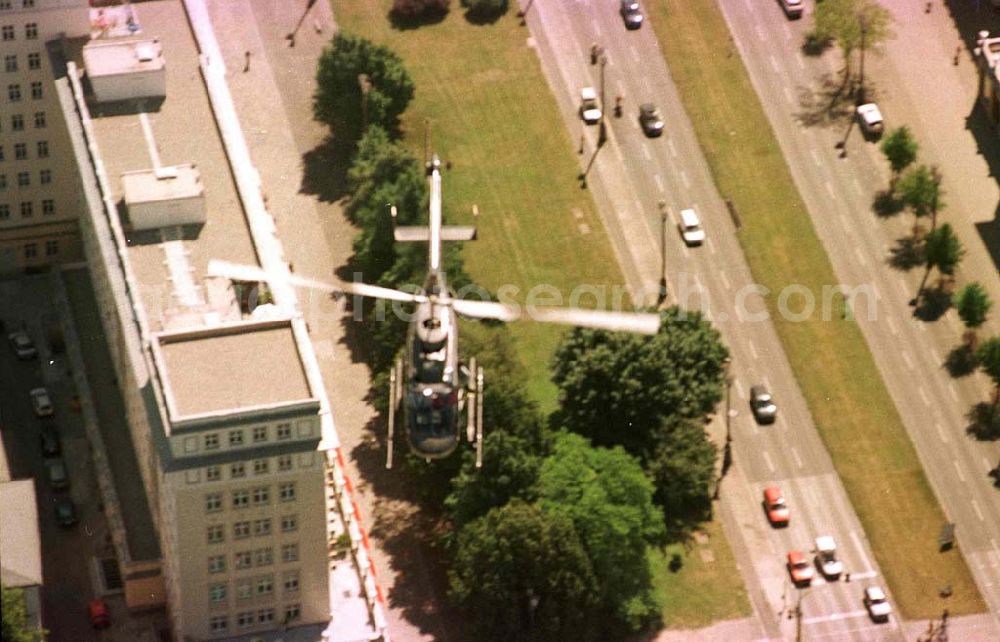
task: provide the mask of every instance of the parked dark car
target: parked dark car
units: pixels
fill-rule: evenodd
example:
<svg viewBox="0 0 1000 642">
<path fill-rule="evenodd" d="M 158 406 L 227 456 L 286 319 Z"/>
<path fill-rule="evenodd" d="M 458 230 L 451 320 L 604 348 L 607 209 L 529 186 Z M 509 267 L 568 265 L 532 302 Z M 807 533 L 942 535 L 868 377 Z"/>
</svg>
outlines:
<svg viewBox="0 0 1000 642">
<path fill-rule="evenodd" d="M 751 387 L 750 401 L 753 413 L 758 423 L 765 424 L 769 424 L 775 421 L 777 411 L 777 407 L 774 402 L 772 396 L 765 386 L 761 385 L 755 385 Z"/>
<path fill-rule="evenodd" d="M 52 489 L 57 491 L 67 489 L 70 484 L 67 469 L 62 458 L 54 458 L 50 459 L 46 459 L 44 463 L 47 482 Z"/>
<path fill-rule="evenodd" d="M 73 527 L 78 521 L 77 511 L 75 504 L 71 498 L 66 496 L 60 496 L 55 500 L 54 511 L 56 518 L 58 524 L 65 528 Z"/>
<path fill-rule="evenodd" d="M 655 137 L 660 136 L 663 132 L 664 124 L 657 107 L 651 103 L 645 103 L 640 106 L 639 121 L 645 135 L 649 137 Z"/>
<path fill-rule="evenodd" d="M 626 28 L 630 30 L 639 29 L 642 25 L 644 18 L 639 3 L 635 0 L 621 0 L 620 5 L 620 11 Z"/>
<path fill-rule="evenodd" d="M 58 456 L 61 452 L 61 446 L 59 434 L 55 429 L 48 427 L 43 427 L 40 432 L 40 446 L 44 457 L 53 457 Z"/>
</svg>

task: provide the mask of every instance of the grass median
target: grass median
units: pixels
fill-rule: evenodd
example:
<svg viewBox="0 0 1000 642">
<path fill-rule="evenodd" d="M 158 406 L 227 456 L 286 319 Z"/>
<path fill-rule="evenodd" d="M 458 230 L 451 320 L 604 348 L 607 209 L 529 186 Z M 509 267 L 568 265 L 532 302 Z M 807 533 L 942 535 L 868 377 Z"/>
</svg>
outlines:
<svg viewBox="0 0 1000 642">
<path fill-rule="evenodd" d="M 463 252 L 467 269 L 476 280 L 491 289 L 508 282 L 525 290 L 539 284 L 551 284 L 566 296 L 579 284 L 611 287 L 625 283 L 589 193 L 580 189 L 574 141 L 566 130 L 534 50 L 527 45 L 529 33 L 511 12 L 492 25 L 474 25 L 464 19 L 456 1 L 448 17 L 440 23 L 400 31 L 392 29 L 386 17 L 390 1 L 338 3 L 335 16 L 341 28 L 389 46 L 402 57 L 416 84 L 416 95 L 403 120 L 406 143 L 422 158 L 425 118 L 431 121 L 430 147 L 453 166 L 444 175 L 444 198 L 447 209 L 463 222 L 471 222 L 470 209 L 476 203 L 482 214 L 476 222 L 480 240 L 467 244 Z M 710 541 L 696 548 L 712 551 L 710 556 L 673 547 L 665 555 L 682 554 L 681 569 L 670 572 L 663 553 L 652 553 L 658 589 L 665 600 L 664 620 L 669 626 L 698 627 L 716 620 L 747 615 L 751 612 L 733 557 L 717 520 L 702 526 Z M 563 329 L 526 322 L 511 325 L 519 354 L 530 376 L 529 389 L 547 413 L 556 407 L 556 390 L 550 379 L 549 362 Z"/>
<path fill-rule="evenodd" d="M 945 518 L 925 476 L 919 460 L 857 324 L 850 319 L 790 321 L 777 314 L 776 295 L 766 298 L 774 323 L 817 426 L 869 538 L 879 565 L 904 617 L 915 619 L 939 617 L 944 607 L 954 614 L 980 612 L 986 608 L 960 551 L 939 552 L 937 538 Z M 715 0 L 655 1 L 649 14 L 687 112 L 701 115 L 692 121 L 720 192 L 732 200 L 744 223 L 738 235 L 755 280 L 777 294 L 786 284 L 802 284 L 821 300 L 822 287 L 838 282 L 730 35 Z M 954 594 L 943 600 L 937 590 L 949 585 Z"/>
</svg>

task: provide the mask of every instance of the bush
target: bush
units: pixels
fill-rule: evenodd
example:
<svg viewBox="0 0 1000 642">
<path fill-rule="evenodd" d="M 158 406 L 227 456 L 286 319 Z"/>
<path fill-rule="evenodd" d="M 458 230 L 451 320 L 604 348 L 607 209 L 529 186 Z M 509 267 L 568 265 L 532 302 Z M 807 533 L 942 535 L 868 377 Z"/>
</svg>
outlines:
<svg viewBox="0 0 1000 642">
<path fill-rule="evenodd" d="M 450 9 L 450 0 L 394 0 L 390 15 L 393 20 L 406 23 L 415 22 L 423 19 L 443 17 Z"/>
<path fill-rule="evenodd" d="M 461 0 L 461 5 L 467 9 L 467 15 L 476 18 L 497 18 L 506 13 L 509 7 L 509 0 Z"/>
</svg>

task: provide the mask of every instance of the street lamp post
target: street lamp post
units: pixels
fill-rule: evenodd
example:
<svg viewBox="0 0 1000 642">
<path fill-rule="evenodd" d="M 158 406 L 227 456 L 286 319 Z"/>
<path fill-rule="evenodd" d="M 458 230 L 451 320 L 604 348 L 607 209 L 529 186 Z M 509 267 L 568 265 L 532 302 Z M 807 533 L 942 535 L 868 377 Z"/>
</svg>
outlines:
<svg viewBox="0 0 1000 642">
<path fill-rule="evenodd" d="M 667 211 L 666 202 L 661 199 L 658 204 L 661 220 L 661 276 L 659 286 L 658 300 L 657 305 L 661 306 L 665 303 L 667 295 L 666 264 Z"/>
<path fill-rule="evenodd" d="M 606 115 L 605 76 L 605 69 L 607 62 L 607 57 L 602 53 L 600 57 L 601 98 L 600 97 L 601 113 L 601 118 L 599 128 L 599 145 L 603 143 L 606 139 L 606 128 L 605 119 Z"/>
<path fill-rule="evenodd" d="M 859 76 L 859 89 L 857 101 L 859 105 L 865 102 L 864 72 L 865 52 L 865 42 L 867 27 L 867 19 L 863 11 L 858 17 L 860 29 L 860 53 Z"/>
</svg>

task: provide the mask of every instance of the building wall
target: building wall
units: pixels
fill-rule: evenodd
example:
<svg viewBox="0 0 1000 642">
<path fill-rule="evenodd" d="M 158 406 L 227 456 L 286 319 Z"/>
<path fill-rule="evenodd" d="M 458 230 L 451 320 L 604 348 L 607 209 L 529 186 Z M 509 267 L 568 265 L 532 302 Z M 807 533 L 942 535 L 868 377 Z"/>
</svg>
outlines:
<svg viewBox="0 0 1000 642">
<path fill-rule="evenodd" d="M 0 274 L 39 268 L 56 263 L 80 261 L 83 255 L 76 222 L 79 212 L 75 176 L 76 168 L 54 90 L 52 64 L 44 43 L 61 36 L 80 37 L 90 32 L 87 0 L 0 0 L 0 161 Z"/>
</svg>

